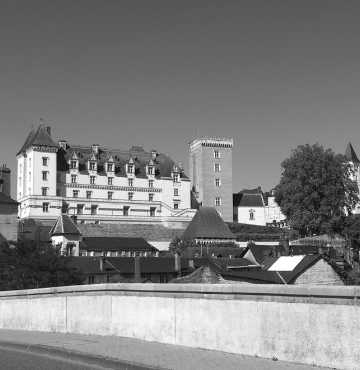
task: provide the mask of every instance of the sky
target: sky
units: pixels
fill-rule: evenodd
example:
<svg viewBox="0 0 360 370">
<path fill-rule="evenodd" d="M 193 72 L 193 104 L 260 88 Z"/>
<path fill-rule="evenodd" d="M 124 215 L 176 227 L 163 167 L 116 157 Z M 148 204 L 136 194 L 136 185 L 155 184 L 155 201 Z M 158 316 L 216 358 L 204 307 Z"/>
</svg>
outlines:
<svg viewBox="0 0 360 370">
<path fill-rule="evenodd" d="M 0 163 L 6 163 L 13 171 L 13 195 L 15 190 L 16 155 L 32 126 L 37 126 L 41 119 L 51 126 L 54 139 L 65 138 L 71 143 L 85 145 L 96 143 L 107 147 L 126 149 L 133 145 L 141 145 L 147 150 L 155 149 L 168 155 L 188 168 L 188 142 L 196 137 L 208 136 L 233 137 L 235 143 L 233 154 L 233 191 L 260 186 L 267 191 L 279 182 L 282 162 L 297 145 L 317 142 L 342 154 L 349 140 L 360 155 L 360 1 L 303 0 L 225 1 L 92 0 L 0 1 Z"/>
</svg>

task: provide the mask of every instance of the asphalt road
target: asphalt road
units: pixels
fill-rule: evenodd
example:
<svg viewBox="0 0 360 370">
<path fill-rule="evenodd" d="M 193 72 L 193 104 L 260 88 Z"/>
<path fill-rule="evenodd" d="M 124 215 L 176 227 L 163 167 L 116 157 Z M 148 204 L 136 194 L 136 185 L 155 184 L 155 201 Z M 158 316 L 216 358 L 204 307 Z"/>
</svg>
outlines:
<svg viewBox="0 0 360 370">
<path fill-rule="evenodd" d="M 57 351 L 53 352 L 49 351 L 40 351 L 34 348 L 24 349 L 20 348 L 4 347 L 0 346 L 0 369 L 3 370 L 100 370 L 107 369 L 130 370 L 141 370 L 150 369 L 145 367 L 92 357 L 73 355 L 69 353 L 62 354 Z"/>
</svg>

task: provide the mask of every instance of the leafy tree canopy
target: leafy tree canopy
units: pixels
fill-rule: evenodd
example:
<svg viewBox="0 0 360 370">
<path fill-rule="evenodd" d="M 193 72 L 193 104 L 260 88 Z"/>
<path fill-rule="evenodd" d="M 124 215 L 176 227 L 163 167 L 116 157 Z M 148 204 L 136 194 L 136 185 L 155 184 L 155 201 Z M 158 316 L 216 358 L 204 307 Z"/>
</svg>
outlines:
<svg viewBox="0 0 360 370">
<path fill-rule="evenodd" d="M 48 287 L 80 284 L 83 280 L 83 276 L 81 272 L 73 268 L 68 265 L 68 258 L 60 255 L 60 250 L 47 245 L 38 245 L 34 242 L 30 241 L 23 241 L 14 246 L 10 246 L 6 244 L 1 245 L 0 250 L 0 257 L 2 262 L 0 266 L 0 290 L 25 289 Z"/>
<path fill-rule="evenodd" d="M 330 149 L 324 149 L 320 144 L 310 145 L 300 145 L 292 152 L 291 156 L 283 161 L 281 165 L 283 170 L 280 182 L 275 189 L 275 198 L 282 211 L 286 216 L 291 227 L 298 231 L 301 236 L 326 233 L 332 234 L 342 232 L 346 215 L 351 214 L 352 210 L 359 199 L 358 194 L 358 188 L 355 182 L 350 179 L 354 173 L 352 167 L 343 155 L 336 154 Z"/>
</svg>

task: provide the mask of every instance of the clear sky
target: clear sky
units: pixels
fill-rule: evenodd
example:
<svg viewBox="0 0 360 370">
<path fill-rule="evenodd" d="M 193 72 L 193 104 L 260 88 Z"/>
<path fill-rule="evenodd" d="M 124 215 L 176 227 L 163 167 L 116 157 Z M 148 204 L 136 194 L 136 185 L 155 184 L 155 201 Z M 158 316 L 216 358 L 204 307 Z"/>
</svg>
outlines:
<svg viewBox="0 0 360 370">
<path fill-rule="evenodd" d="M 66 138 L 72 143 L 85 145 L 93 143 L 118 148 L 140 145 L 166 153 L 188 168 L 188 141 L 197 136 L 222 136 L 234 138 L 233 190 L 261 185 L 266 191 L 278 183 L 281 170 L 280 164 L 298 144 L 317 142 L 342 153 L 350 139 L 360 155 L 360 1 L 282 0 L 247 1 L 145 0 L 141 1 L 81 0 L 10 1 L 0 0 L 0 160 L 16 171 L 16 154 L 32 125 L 38 125 L 40 117 L 52 126 L 54 138 Z"/>
</svg>

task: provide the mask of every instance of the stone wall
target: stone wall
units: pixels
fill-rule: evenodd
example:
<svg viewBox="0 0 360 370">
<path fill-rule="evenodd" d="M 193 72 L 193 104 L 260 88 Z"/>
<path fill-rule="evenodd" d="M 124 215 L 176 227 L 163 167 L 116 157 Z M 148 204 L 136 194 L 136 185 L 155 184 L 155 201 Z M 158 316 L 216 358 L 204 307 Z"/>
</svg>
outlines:
<svg viewBox="0 0 360 370">
<path fill-rule="evenodd" d="M 357 368 L 360 361 L 360 307 L 358 303 L 360 287 L 338 287 L 246 285 L 166 284 L 104 284 L 5 292 L 0 292 L 0 328 L 105 335 L 115 335 L 165 343 L 216 350 L 338 368 L 351 369 Z"/>
</svg>

